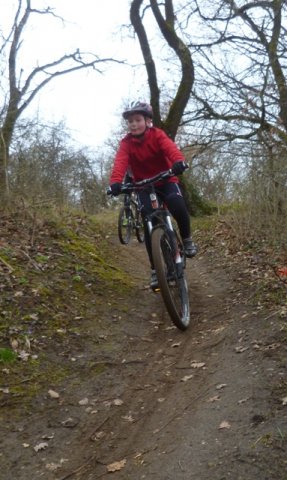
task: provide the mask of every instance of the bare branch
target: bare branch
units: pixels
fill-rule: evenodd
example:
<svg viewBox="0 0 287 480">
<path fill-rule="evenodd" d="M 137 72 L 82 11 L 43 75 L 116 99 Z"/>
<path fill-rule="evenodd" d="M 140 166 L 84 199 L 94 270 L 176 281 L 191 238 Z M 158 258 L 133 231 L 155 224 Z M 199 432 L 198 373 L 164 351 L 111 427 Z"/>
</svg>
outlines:
<svg viewBox="0 0 287 480">
<path fill-rule="evenodd" d="M 8 64 L 9 88 L 5 96 L 7 100 L 1 107 L 0 142 L 0 197 L 8 193 L 8 185 L 6 181 L 8 168 L 9 154 L 9 149 L 17 120 L 41 89 L 54 79 L 60 76 L 66 75 L 84 69 L 92 69 L 101 74 L 103 73 L 101 66 L 108 63 L 114 62 L 122 64 L 126 62 L 109 58 L 101 58 L 95 54 L 82 52 L 79 50 L 65 55 L 49 63 L 38 66 L 30 71 L 26 79 L 23 79 L 23 70 L 18 68 L 17 61 L 20 48 L 22 41 L 24 28 L 29 22 L 31 14 L 44 15 L 51 15 L 56 18 L 61 18 L 49 7 L 42 9 L 36 9 L 31 7 L 31 0 L 18 0 L 18 6 L 10 33 L 0 49 L 0 54 L 4 55 L 5 49 L 9 48 Z"/>
<path fill-rule="evenodd" d="M 26 81 L 25 85 L 20 93 L 21 93 L 21 98 L 24 98 L 24 94 L 27 92 L 32 80 L 39 74 L 42 73 L 46 74 L 46 78 L 33 88 L 32 92 L 19 108 L 19 116 L 23 111 L 31 102 L 32 100 L 40 90 L 52 80 L 57 77 L 71 73 L 80 70 L 84 69 L 91 68 L 101 74 L 104 72 L 95 66 L 95 65 L 111 62 L 122 64 L 126 64 L 124 61 L 116 60 L 111 58 L 107 58 L 99 59 L 97 56 L 96 59 L 89 62 L 84 62 L 81 58 L 80 52 L 76 51 L 74 54 L 66 55 L 60 59 L 56 61 L 49 64 L 44 65 L 35 69 L 30 75 Z M 52 67 L 63 64 L 66 60 L 73 60 L 78 64 L 62 70 L 51 72 L 47 71 Z"/>
</svg>

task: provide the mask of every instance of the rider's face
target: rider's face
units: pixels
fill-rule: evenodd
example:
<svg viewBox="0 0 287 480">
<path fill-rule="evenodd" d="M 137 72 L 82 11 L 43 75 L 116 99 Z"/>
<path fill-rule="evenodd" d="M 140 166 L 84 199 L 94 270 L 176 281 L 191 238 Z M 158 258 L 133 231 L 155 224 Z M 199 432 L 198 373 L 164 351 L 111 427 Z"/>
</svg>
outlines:
<svg viewBox="0 0 287 480">
<path fill-rule="evenodd" d="M 146 119 L 142 114 L 134 113 L 136 114 L 131 114 L 128 118 L 128 124 L 129 130 L 132 135 L 140 135 L 144 133 L 146 129 L 147 124 Z"/>
</svg>

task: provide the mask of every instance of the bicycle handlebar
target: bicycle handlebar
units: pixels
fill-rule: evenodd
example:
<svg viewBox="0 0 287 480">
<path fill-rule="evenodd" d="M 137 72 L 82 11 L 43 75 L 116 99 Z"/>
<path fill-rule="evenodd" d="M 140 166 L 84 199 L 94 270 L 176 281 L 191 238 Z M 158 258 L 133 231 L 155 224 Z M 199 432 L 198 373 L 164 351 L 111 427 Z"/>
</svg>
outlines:
<svg viewBox="0 0 287 480">
<path fill-rule="evenodd" d="M 158 181 L 163 180 L 176 176 L 173 172 L 171 168 L 167 170 L 162 172 L 152 177 L 136 182 L 132 183 L 128 183 L 122 184 L 120 193 L 128 193 L 132 191 L 139 190 L 144 187 L 155 183 Z M 111 192 L 110 186 L 107 190 L 107 195 L 112 195 L 112 190 Z"/>
</svg>

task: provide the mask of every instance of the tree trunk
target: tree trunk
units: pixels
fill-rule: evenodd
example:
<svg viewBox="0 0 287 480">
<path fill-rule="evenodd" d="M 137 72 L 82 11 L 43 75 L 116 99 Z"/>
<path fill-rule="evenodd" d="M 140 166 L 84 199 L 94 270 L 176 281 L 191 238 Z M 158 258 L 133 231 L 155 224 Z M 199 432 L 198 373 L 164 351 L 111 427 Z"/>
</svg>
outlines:
<svg viewBox="0 0 287 480">
<path fill-rule="evenodd" d="M 6 142 L 3 134 L 3 130 L 0 129 L 0 209 L 4 209 L 7 205 L 9 197 L 9 192 L 8 173 L 7 169 L 9 154 L 9 147 Z"/>
<path fill-rule="evenodd" d="M 160 113 L 160 90 L 158 83 L 155 63 L 153 59 L 150 44 L 143 23 L 143 16 L 140 10 L 144 0 L 133 0 L 131 4 L 130 13 L 131 22 L 138 38 L 145 63 L 150 91 L 151 104 L 153 108 L 154 116 L 153 121 L 154 125 L 161 128 L 174 140 L 186 106 L 190 97 L 191 92 L 194 81 L 194 68 L 192 58 L 188 47 L 178 36 L 176 31 L 174 9 L 172 0 L 165 0 L 163 4 L 165 8 L 165 16 L 163 16 L 159 7 L 159 2 L 156 0 L 150 0 L 151 8 L 155 19 L 161 32 L 170 48 L 173 50 L 180 63 L 181 69 L 181 76 L 175 96 L 170 106 L 166 119 L 162 121 Z"/>
</svg>

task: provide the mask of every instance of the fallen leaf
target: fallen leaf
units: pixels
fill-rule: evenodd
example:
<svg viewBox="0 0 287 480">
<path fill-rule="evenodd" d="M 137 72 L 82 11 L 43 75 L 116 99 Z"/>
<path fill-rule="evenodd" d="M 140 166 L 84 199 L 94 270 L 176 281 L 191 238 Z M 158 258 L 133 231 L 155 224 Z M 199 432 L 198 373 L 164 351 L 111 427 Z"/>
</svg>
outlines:
<svg viewBox="0 0 287 480">
<path fill-rule="evenodd" d="M 143 453 L 139 452 L 141 453 L 137 453 L 134 457 L 136 459 L 142 457 Z"/>
<path fill-rule="evenodd" d="M 217 390 L 220 390 L 226 387 L 228 385 L 226 384 L 222 383 L 224 384 L 218 384 L 216 387 Z"/>
<path fill-rule="evenodd" d="M 119 406 L 123 404 L 124 403 L 123 400 L 119 399 L 115 399 L 113 402 L 114 405 Z"/>
<path fill-rule="evenodd" d="M 36 452 L 46 449 L 48 447 L 48 443 L 46 442 L 42 442 L 40 443 L 34 447 L 34 449 Z"/>
<path fill-rule="evenodd" d="M 133 421 L 134 423 L 134 419 L 131 415 L 127 415 L 122 417 L 125 421 L 126 419 L 127 421 L 132 423 Z"/>
<path fill-rule="evenodd" d="M 277 272 L 279 275 L 285 277 L 283 276 L 287 276 L 287 267 L 281 267 L 283 268 L 279 268 L 278 267 Z"/>
<path fill-rule="evenodd" d="M 247 348 L 249 347 L 238 346 L 240 347 L 236 347 L 235 349 L 236 353 L 241 353 L 249 349 Z"/>
<path fill-rule="evenodd" d="M 18 356 L 21 360 L 25 362 L 29 360 L 28 359 L 30 355 L 31 354 L 23 350 L 21 350 L 18 354 Z"/>
<path fill-rule="evenodd" d="M 242 404 L 248 401 L 249 399 L 247 396 L 246 398 L 240 399 L 238 402 L 238 404 Z"/>
<path fill-rule="evenodd" d="M 124 459 L 118 462 L 115 462 L 107 466 L 107 471 L 109 472 L 113 472 L 121 470 L 125 465 L 126 463 L 126 459 Z"/>
<path fill-rule="evenodd" d="M 14 293 L 14 297 L 22 297 L 24 295 L 23 292 L 24 291 L 17 291 Z"/>
<path fill-rule="evenodd" d="M 219 395 L 215 395 L 217 396 L 214 396 L 210 398 L 206 401 L 211 402 L 219 401 L 220 400 L 220 396 Z"/>
<path fill-rule="evenodd" d="M 11 343 L 11 346 L 14 351 L 17 351 L 18 345 L 19 345 L 17 340 L 16 339 L 12 339 L 10 343 Z"/>
<path fill-rule="evenodd" d="M 73 428 L 78 425 L 78 420 L 76 419 L 72 419 L 74 418 L 70 417 L 60 423 L 66 428 Z"/>
<path fill-rule="evenodd" d="M 9 394 L 9 387 L 1 387 L 0 390 L 2 393 Z"/>
<path fill-rule="evenodd" d="M 185 382 L 191 379 L 192 377 L 193 379 L 193 375 L 188 375 L 184 376 L 181 380 L 181 381 Z"/>
<path fill-rule="evenodd" d="M 55 434 L 53 432 L 51 435 L 47 434 L 43 435 L 42 438 L 44 440 L 49 440 L 54 438 Z"/>
<path fill-rule="evenodd" d="M 63 463 L 67 462 L 69 460 L 65 459 L 60 459 L 60 462 L 58 463 L 54 463 L 54 462 L 46 464 L 46 468 L 51 471 L 55 471 L 60 468 L 62 467 Z"/>
<path fill-rule="evenodd" d="M 220 425 L 219 424 L 219 429 L 227 429 L 231 428 L 231 426 L 228 421 L 222 421 Z"/>
<path fill-rule="evenodd" d="M 191 368 L 201 368 L 205 366 L 205 363 L 203 362 L 192 362 L 191 364 Z"/>
<path fill-rule="evenodd" d="M 59 464 L 57 464 L 53 462 L 51 463 L 46 464 L 46 469 L 53 472 L 60 468 L 62 466 Z"/>
<path fill-rule="evenodd" d="M 54 399 L 58 399 L 60 397 L 59 393 L 51 389 L 48 391 L 49 396 Z"/>
<path fill-rule="evenodd" d="M 98 440 L 102 438 L 106 435 L 104 431 L 101 431 L 97 432 L 94 438 L 94 440 Z"/>
</svg>

